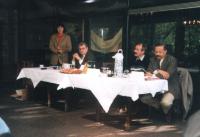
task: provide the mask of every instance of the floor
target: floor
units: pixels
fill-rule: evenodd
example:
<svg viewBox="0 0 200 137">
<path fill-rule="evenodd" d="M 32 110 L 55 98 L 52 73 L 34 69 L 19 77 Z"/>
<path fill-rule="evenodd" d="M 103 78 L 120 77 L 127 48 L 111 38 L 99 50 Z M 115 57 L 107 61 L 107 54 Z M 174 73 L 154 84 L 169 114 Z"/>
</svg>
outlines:
<svg viewBox="0 0 200 137">
<path fill-rule="evenodd" d="M 94 103 L 89 101 L 88 100 L 82 103 L 79 107 L 74 109 L 69 112 L 63 112 L 62 104 L 57 107 L 52 107 L 50 108 L 43 104 L 33 101 L 23 101 L 17 100 L 9 95 L 14 93 L 14 89 L 4 88 L 0 88 L 0 116 L 5 120 L 11 131 L 14 137 L 181 137 L 183 134 L 185 128 L 186 122 L 182 121 L 178 121 L 168 124 L 164 120 L 154 116 L 150 120 L 148 116 L 137 115 L 133 116 L 131 127 L 129 131 L 123 131 L 123 125 L 125 118 L 123 115 L 105 115 L 101 118 L 101 122 L 96 122 L 95 107 Z"/>
</svg>

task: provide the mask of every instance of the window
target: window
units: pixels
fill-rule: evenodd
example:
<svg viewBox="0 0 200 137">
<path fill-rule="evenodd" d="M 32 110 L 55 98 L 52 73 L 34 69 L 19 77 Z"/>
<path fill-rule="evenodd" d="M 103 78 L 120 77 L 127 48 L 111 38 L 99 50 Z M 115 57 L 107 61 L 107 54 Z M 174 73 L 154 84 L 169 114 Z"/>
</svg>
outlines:
<svg viewBox="0 0 200 137">
<path fill-rule="evenodd" d="M 188 24 L 185 24 L 185 34 L 184 41 L 185 45 L 184 47 L 183 54 L 185 58 L 185 60 L 184 61 L 188 63 L 184 65 L 188 67 L 197 67 L 199 62 L 200 46 L 200 24 L 196 22 L 199 20 L 192 20 L 194 21 L 190 21 L 191 23 L 189 24 L 189 20 L 188 22 L 187 20 Z"/>
<path fill-rule="evenodd" d="M 147 51 L 151 56 L 152 54 L 152 46 L 157 43 L 160 42 L 166 44 L 168 47 L 168 52 L 173 55 L 178 59 L 178 64 L 179 66 L 188 67 L 196 67 L 200 66 L 198 59 L 200 56 L 200 20 L 198 16 L 194 18 L 194 17 L 191 16 L 198 13 L 200 13 L 200 9 L 194 9 L 192 10 L 177 11 L 175 12 L 174 10 L 173 14 L 169 12 L 163 13 L 155 13 L 155 15 L 147 14 L 149 15 L 135 15 L 131 18 L 130 31 L 129 49 L 130 49 L 134 48 L 133 47 L 136 42 L 142 42 L 146 45 L 148 49 Z M 130 50 L 128 58 L 129 62 L 130 61 L 133 55 L 132 50 Z"/>
<path fill-rule="evenodd" d="M 160 23 L 146 24 L 136 25 L 138 24 L 133 24 L 131 25 L 130 38 L 130 42 L 129 49 L 131 49 L 129 53 L 129 60 L 131 60 L 132 56 L 132 50 L 134 46 L 137 42 L 141 42 L 145 45 L 147 46 L 147 54 L 149 54 L 151 55 L 152 48 L 154 44 L 159 43 L 159 42 L 164 43 L 168 45 L 168 51 L 172 54 L 174 53 L 175 47 L 175 41 L 176 23 L 174 22 L 166 22 L 164 23 Z"/>
<path fill-rule="evenodd" d="M 115 54 L 116 53 L 118 49 L 122 48 L 122 42 L 123 22 L 123 18 L 120 16 L 115 16 L 111 17 L 105 16 L 107 17 L 94 17 L 89 20 L 90 32 L 90 47 L 94 55 L 96 61 L 97 59 L 98 61 L 98 62 L 97 66 L 101 66 L 103 62 L 110 62 L 114 61 L 112 58 L 113 54 Z"/>
</svg>

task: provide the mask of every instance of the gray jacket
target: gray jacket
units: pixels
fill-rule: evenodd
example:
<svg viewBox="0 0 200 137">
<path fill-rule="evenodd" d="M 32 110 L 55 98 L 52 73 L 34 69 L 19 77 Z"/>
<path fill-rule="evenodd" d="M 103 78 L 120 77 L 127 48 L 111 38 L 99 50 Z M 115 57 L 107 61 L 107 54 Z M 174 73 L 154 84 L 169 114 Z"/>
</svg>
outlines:
<svg viewBox="0 0 200 137">
<path fill-rule="evenodd" d="M 187 115 L 190 109 L 191 109 L 193 97 L 193 84 L 191 76 L 187 69 L 183 68 L 178 68 L 179 78 L 179 82 L 181 86 L 182 99 L 183 109 L 184 109 L 183 118 L 186 118 Z"/>
<path fill-rule="evenodd" d="M 175 57 L 174 59 L 174 57 L 170 55 L 166 55 L 166 56 L 163 61 L 160 68 L 159 62 L 160 64 L 160 60 L 159 60 L 155 57 L 154 57 L 150 59 L 150 63 L 148 67 L 147 71 L 153 73 L 155 70 L 160 69 L 168 72 L 170 76 L 168 80 L 168 84 L 169 92 L 173 94 L 175 98 L 175 99 L 180 98 L 180 90 L 178 78 L 177 67 L 177 62 Z M 159 72 L 156 76 L 162 79 L 163 79 L 162 75 L 159 74 Z"/>
</svg>

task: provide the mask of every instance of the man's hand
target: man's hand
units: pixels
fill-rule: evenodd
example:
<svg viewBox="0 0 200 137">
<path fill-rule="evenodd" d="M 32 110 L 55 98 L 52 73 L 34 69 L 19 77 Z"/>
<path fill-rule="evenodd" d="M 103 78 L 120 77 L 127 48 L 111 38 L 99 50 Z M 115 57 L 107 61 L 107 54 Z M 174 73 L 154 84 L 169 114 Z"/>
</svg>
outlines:
<svg viewBox="0 0 200 137">
<path fill-rule="evenodd" d="M 62 49 L 57 49 L 57 53 L 61 53 L 59 54 L 63 53 Z"/>
<path fill-rule="evenodd" d="M 152 77 L 153 74 L 149 72 L 147 72 L 146 71 L 145 76 L 150 77 Z"/>
<path fill-rule="evenodd" d="M 169 75 L 170 76 L 168 72 L 162 70 L 158 70 L 158 73 L 161 74 L 164 79 L 169 79 Z"/>
<path fill-rule="evenodd" d="M 81 59 L 78 53 L 74 53 L 76 54 L 73 54 L 73 60 L 78 60 L 79 61 Z"/>
</svg>

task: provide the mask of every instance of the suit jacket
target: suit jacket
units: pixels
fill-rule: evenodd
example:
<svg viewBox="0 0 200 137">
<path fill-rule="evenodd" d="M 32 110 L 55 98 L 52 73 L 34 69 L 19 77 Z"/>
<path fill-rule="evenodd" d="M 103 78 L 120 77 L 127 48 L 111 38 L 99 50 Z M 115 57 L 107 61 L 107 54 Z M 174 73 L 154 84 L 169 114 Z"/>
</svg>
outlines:
<svg viewBox="0 0 200 137">
<path fill-rule="evenodd" d="M 144 68 L 146 70 L 149 64 L 149 58 L 145 55 L 142 61 L 141 60 L 137 60 L 135 57 L 131 62 L 131 67 L 135 67 Z"/>
<path fill-rule="evenodd" d="M 88 52 L 85 56 L 82 63 L 80 64 L 78 60 L 75 60 L 75 66 L 76 68 L 80 68 L 80 66 L 85 64 L 89 62 L 87 61 L 94 61 L 94 57 L 92 53 L 93 52 L 88 51 Z M 80 54 L 79 56 L 82 58 L 82 57 Z"/>
<path fill-rule="evenodd" d="M 184 109 L 183 114 L 183 118 L 186 118 L 188 114 L 189 110 L 191 110 L 191 108 L 193 100 L 193 84 L 191 76 L 189 72 L 186 68 L 180 68 L 179 66 L 178 70 L 179 76 L 179 81 L 181 89 L 182 97 L 183 111 Z"/>
<path fill-rule="evenodd" d="M 177 63 L 176 59 L 172 56 L 170 55 L 166 55 L 166 56 L 163 61 L 160 68 L 159 62 L 160 64 L 160 59 L 159 61 L 156 57 L 152 57 L 150 60 L 150 63 L 148 67 L 147 71 L 153 73 L 155 70 L 160 69 L 168 72 L 170 76 L 168 80 L 169 93 L 170 91 L 174 96 L 176 99 L 179 98 L 180 98 L 180 91 L 179 80 L 177 70 Z M 159 72 L 156 76 L 162 79 L 163 79 L 162 75 L 159 74 Z"/>
<path fill-rule="evenodd" d="M 81 64 L 80 64 L 78 60 L 75 60 L 75 68 L 80 68 L 81 65 L 83 65 L 88 62 L 88 53 L 87 53 L 84 58 Z M 82 58 L 82 56 L 80 54 L 79 56 Z"/>
<path fill-rule="evenodd" d="M 61 41 L 61 46 L 63 53 L 57 53 L 58 42 L 57 35 L 58 34 L 53 34 L 50 39 L 49 47 L 52 52 L 50 62 L 51 65 L 57 65 L 59 62 L 60 64 L 68 62 L 68 54 L 67 52 L 71 51 L 72 48 L 70 36 L 66 34 L 65 33 Z"/>
</svg>

